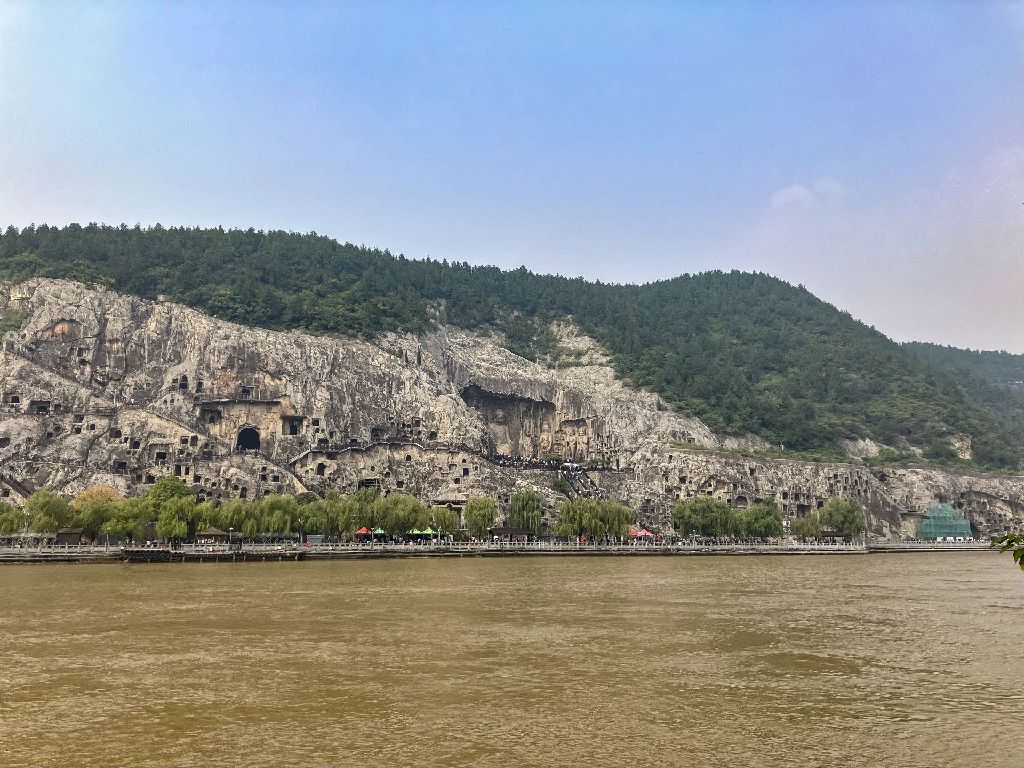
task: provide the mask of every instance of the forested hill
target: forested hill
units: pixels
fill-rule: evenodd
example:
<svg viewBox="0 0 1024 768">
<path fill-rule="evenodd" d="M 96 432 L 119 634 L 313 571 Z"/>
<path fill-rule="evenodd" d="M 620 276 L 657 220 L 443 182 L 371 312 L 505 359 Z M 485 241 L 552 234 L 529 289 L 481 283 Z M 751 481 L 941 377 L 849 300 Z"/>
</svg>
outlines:
<svg viewBox="0 0 1024 768">
<path fill-rule="evenodd" d="M 903 346 L 925 361 L 943 370 L 946 375 L 954 377 L 965 391 L 970 399 L 986 407 L 997 415 L 1006 443 L 1013 445 L 1024 445 L 1024 355 L 1014 354 L 1003 351 L 975 351 L 924 343 L 913 342 Z"/>
<path fill-rule="evenodd" d="M 34 276 L 61 277 L 102 284 L 149 299 L 161 294 L 224 319 L 271 328 L 296 328 L 369 337 L 384 331 L 426 331 L 436 318 L 468 329 L 504 331 L 513 350 L 528 356 L 556 354 L 547 322 L 568 315 L 609 350 L 622 377 L 661 393 L 673 406 L 704 419 L 715 430 L 727 433 L 753 432 L 786 449 L 832 451 L 840 438 L 871 437 L 888 444 L 918 446 L 937 458 L 949 459 L 948 436 L 967 432 L 973 439 L 975 462 L 992 467 L 1018 466 L 1024 440 L 1014 420 L 1006 420 L 998 397 L 963 384 L 960 375 L 933 357 L 896 343 L 804 290 L 763 274 L 710 272 L 643 285 L 613 285 L 464 264 L 410 259 L 309 234 L 211 229 L 71 227 L 8 228 L 0 237 L 0 277 L 15 281 Z"/>
<path fill-rule="evenodd" d="M 911 342 L 904 346 L 921 356 L 948 370 L 961 374 L 969 374 L 999 388 L 1024 391 L 1024 355 L 1009 353 L 1005 351 L 979 351 L 919 342 Z"/>
</svg>

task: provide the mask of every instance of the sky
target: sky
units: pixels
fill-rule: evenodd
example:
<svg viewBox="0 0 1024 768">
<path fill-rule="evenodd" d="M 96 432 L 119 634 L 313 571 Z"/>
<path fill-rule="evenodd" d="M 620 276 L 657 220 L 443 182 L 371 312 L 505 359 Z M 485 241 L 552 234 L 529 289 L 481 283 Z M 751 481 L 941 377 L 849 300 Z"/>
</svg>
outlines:
<svg viewBox="0 0 1024 768">
<path fill-rule="evenodd" d="M 715 269 L 760 270 L 801 285 L 894 338 L 1024 353 L 1024 324 L 1017 314 L 1024 278 L 1024 2 L 584 2 L 54 3 L 0 0 L 0 226 L 78 222 L 214 226 L 310 231 L 403 254 L 634 283 Z"/>
</svg>

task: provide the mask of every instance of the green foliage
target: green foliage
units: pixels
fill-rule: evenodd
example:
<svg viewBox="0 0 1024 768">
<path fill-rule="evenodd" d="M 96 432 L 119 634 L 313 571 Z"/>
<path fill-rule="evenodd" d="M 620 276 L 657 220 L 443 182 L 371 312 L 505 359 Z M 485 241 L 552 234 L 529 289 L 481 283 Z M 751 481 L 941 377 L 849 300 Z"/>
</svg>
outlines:
<svg viewBox="0 0 1024 768">
<path fill-rule="evenodd" d="M 863 460 L 868 466 L 877 467 L 892 465 L 909 465 L 922 463 L 922 459 L 915 453 L 908 451 L 899 451 L 891 449 L 883 449 L 875 456 L 871 457 L 867 457 Z"/>
<path fill-rule="evenodd" d="M 190 533 L 193 534 L 202 530 L 213 528 L 222 529 L 222 524 L 220 510 L 216 504 L 212 501 L 205 501 L 194 505 L 190 527 Z"/>
<path fill-rule="evenodd" d="M 0 535 L 6 535 L 18 533 L 23 530 L 25 519 L 24 515 L 7 502 L 0 501 Z"/>
<path fill-rule="evenodd" d="M 843 498 L 831 498 L 820 511 L 819 517 L 822 528 L 836 531 L 848 540 L 862 534 L 866 531 L 866 521 L 864 508 L 854 500 Z"/>
<path fill-rule="evenodd" d="M 84 489 L 70 504 L 74 514 L 71 526 L 82 528 L 85 536 L 89 539 L 95 539 L 104 524 L 114 516 L 118 506 L 123 500 L 115 490 L 107 486 L 97 485 Z"/>
<path fill-rule="evenodd" d="M 909 350 L 921 357 L 926 358 L 959 376 L 965 376 L 998 388 L 1020 390 L 1024 385 L 1024 355 L 1009 353 L 1005 351 L 978 351 L 918 342 L 913 342 L 903 345 Z"/>
<path fill-rule="evenodd" d="M 1024 398 L 1014 382 L 1024 380 L 1020 356 L 898 344 L 800 288 L 763 274 L 709 272 L 641 285 L 612 285 L 457 263 L 408 259 L 311 234 L 212 229 L 89 226 L 8 228 L 0 237 L 0 278 L 17 281 L 34 276 L 73 278 L 148 298 L 163 294 L 224 319 L 255 326 L 367 337 L 393 331 L 421 332 L 430 329 L 434 309 L 445 323 L 503 334 L 509 348 L 527 357 L 557 361 L 561 354 L 547 324 L 552 320 L 569 316 L 608 350 L 619 373 L 636 385 L 658 391 L 676 409 L 703 418 L 714 429 L 727 433 L 752 432 L 789 451 L 834 456 L 837 438 L 870 437 L 890 445 L 940 446 L 955 432 L 972 435 L 975 463 L 991 468 L 1016 468 L 1024 455 Z"/>
<path fill-rule="evenodd" d="M 970 400 L 994 414 L 999 426 L 997 430 L 979 431 L 966 430 L 973 438 L 972 450 L 976 462 L 993 468 L 1015 468 L 1020 461 L 1020 446 L 1024 439 L 1024 355 L 1012 354 L 1002 351 L 974 351 L 921 343 L 911 343 L 903 346 L 918 358 L 956 381 Z"/>
<path fill-rule="evenodd" d="M 67 500 L 48 489 L 41 489 L 30 495 L 26 500 L 25 507 L 31 517 L 31 527 L 34 532 L 41 533 L 52 533 L 61 528 L 69 527 L 73 518 L 73 513 Z"/>
<path fill-rule="evenodd" d="M 673 513 L 673 524 L 677 533 L 684 536 L 693 535 L 712 538 L 734 536 L 751 539 L 764 539 L 783 536 L 782 513 L 775 502 L 761 502 L 744 509 L 734 509 L 724 502 L 708 497 L 697 497 L 678 502 Z M 791 533 L 800 538 L 815 538 L 820 535 L 821 527 L 817 513 L 813 513 L 793 521 Z M 833 507 L 835 514 L 844 513 L 848 508 L 844 500 L 834 499 L 829 502 L 837 502 Z M 859 517 L 862 533 L 864 520 L 863 511 L 858 505 L 853 505 L 861 512 Z M 855 525 L 844 522 L 852 531 Z"/>
<path fill-rule="evenodd" d="M 354 530 L 364 526 L 370 528 L 381 527 L 375 516 L 378 508 L 376 504 L 380 493 L 374 488 L 363 488 L 344 498 L 353 520 Z"/>
<path fill-rule="evenodd" d="M 141 537 L 144 524 L 152 520 L 150 507 L 144 498 L 130 498 L 119 502 L 113 511 L 113 516 L 101 526 L 100 532 L 128 541 L 134 540 Z"/>
<path fill-rule="evenodd" d="M 428 511 L 424 504 L 410 494 L 394 493 L 378 498 L 373 505 L 373 521 L 376 526 L 381 528 L 390 536 L 405 536 L 410 530 L 426 528 L 428 519 Z"/>
<path fill-rule="evenodd" d="M 722 537 L 730 535 L 735 532 L 734 512 L 727 503 L 710 497 L 697 497 L 692 499 L 682 500 L 677 503 L 673 515 L 673 524 L 677 534 L 687 536 L 694 535 L 706 537 Z"/>
<path fill-rule="evenodd" d="M 1024 534 L 1009 534 L 996 538 L 991 541 L 990 546 L 994 548 L 998 548 L 1000 552 L 1010 552 L 1013 559 L 1022 570 L 1024 570 Z"/>
<path fill-rule="evenodd" d="M 949 443 L 941 440 L 937 440 L 930 445 L 923 453 L 923 458 L 943 464 L 952 464 L 959 461 L 959 457 L 952 447 Z"/>
<path fill-rule="evenodd" d="M 475 497 L 467 500 L 463 510 L 467 528 L 470 535 L 476 538 L 481 538 L 487 535 L 488 531 L 493 527 L 497 518 L 498 509 L 494 499 L 479 497 Z"/>
<path fill-rule="evenodd" d="M 429 521 L 431 526 L 440 534 L 447 535 L 451 535 L 457 532 L 459 527 L 459 516 L 449 508 L 444 506 L 435 506 L 430 508 L 429 513 Z"/>
<path fill-rule="evenodd" d="M 529 531 L 536 536 L 541 532 L 542 522 L 541 498 L 535 491 L 519 491 L 512 496 L 508 517 L 508 527 L 517 528 Z"/>
<path fill-rule="evenodd" d="M 804 540 L 816 539 L 821 536 L 822 528 L 820 520 L 816 511 L 809 513 L 803 517 L 794 519 L 791 524 L 790 532 L 793 537 Z"/>
<path fill-rule="evenodd" d="M 589 498 L 581 498 L 559 504 L 558 519 L 554 530 L 560 536 L 571 537 L 588 536 L 596 539 L 613 538 L 621 538 L 625 536 L 634 517 L 632 511 L 620 503 Z"/>
<path fill-rule="evenodd" d="M 23 325 L 29 314 L 28 308 L 11 312 L 5 315 L 0 311 L 0 337 L 10 331 L 19 329 Z"/>
<path fill-rule="evenodd" d="M 175 501 L 181 499 L 190 499 L 194 504 L 195 498 L 192 492 L 179 477 L 170 476 L 158 479 L 148 490 L 143 498 L 149 510 L 149 521 L 156 520 Z"/>
<path fill-rule="evenodd" d="M 735 531 L 740 537 L 756 539 L 764 539 L 772 537 L 779 537 L 783 534 L 782 514 L 775 502 L 763 502 L 735 512 Z"/>
<path fill-rule="evenodd" d="M 298 500 L 294 495 L 268 494 L 258 501 L 254 503 L 256 507 L 255 513 L 259 516 L 261 533 L 281 535 L 288 534 L 300 527 L 297 523 L 300 507 Z"/>
<path fill-rule="evenodd" d="M 187 532 L 187 525 L 185 520 L 180 515 L 180 511 L 171 505 L 169 505 L 160 512 L 156 525 L 156 532 L 159 537 L 165 540 L 170 541 L 180 540 L 186 536 Z"/>
</svg>

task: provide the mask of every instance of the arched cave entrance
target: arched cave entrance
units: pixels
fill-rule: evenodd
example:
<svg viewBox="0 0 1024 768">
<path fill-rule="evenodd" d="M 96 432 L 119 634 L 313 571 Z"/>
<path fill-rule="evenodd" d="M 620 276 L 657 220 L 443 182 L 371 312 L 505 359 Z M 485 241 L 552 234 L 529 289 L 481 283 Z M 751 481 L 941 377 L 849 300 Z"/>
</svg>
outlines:
<svg viewBox="0 0 1024 768">
<path fill-rule="evenodd" d="M 241 450 L 258 450 L 260 447 L 260 434 L 255 428 L 247 427 L 240 430 L 237 437 L 236 447 Z"/>
</svg>

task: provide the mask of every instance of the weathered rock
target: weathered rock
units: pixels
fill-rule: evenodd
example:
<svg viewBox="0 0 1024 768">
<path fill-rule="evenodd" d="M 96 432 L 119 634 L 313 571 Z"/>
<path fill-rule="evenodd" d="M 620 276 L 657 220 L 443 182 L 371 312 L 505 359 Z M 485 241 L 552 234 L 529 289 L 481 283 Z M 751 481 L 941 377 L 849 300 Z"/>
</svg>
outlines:
<svg viewBox="0 0 1024 768">
<path fill-rule="evenodd" d="M 947 500 L 966 508 L 980 528 L 1002 528 L 1024 510 L 1024 478 L 965 474 L 933 469 L 890 469 L 876 476 L 861 464 L 825 464 L 745 458 L 723 450 L 767 448 L 757 438 L 720 440 L 700 421 L 672 411 L 657 395 L 630 388 L 616 377 L 600 347 L 567 321 L 554 326 L 563 347 L 559 367 L 546 367 L 512 355 L 493 338 L 444 327 L 425 336 L 389 335 L 374 343 L 293 332 L 281 333 L 227 323 L 177 304 L 147 301 L 67 281 L 33 280 L 20 285 L 0 285 L 0 314 L 18 327 L 5 335 L 0 361 L 0 491 L 16 498 L 43 484 L 70 493 L 98 481 L 136 492 L 163 475 L 179 475 L 204 498 L 256 497 L 268 492 L 350 490 L 366 485 L 415 493 L 428 502 L 458 505 L 469 495 L 496 495 L 504 503 L 517 488 L 537 488 L 550 508 L 564 494 L 602 494 L 632 504 L 644 525 L 664 528 L 676 499 L 709 494 L 739 506 L 774 498 L 788 514 L 803 514 L 834 495 L 856 497 L 866 505 L 877 534 L 907 531 L 931 500 Z M 562 461 L 600 467 L 571 476 L 569 489 L 557 480 Z"/>
</svg>

